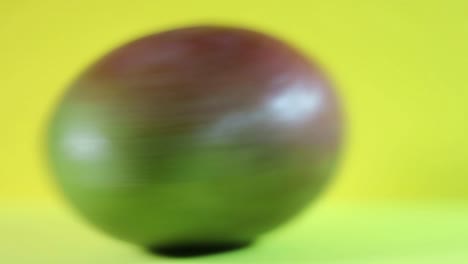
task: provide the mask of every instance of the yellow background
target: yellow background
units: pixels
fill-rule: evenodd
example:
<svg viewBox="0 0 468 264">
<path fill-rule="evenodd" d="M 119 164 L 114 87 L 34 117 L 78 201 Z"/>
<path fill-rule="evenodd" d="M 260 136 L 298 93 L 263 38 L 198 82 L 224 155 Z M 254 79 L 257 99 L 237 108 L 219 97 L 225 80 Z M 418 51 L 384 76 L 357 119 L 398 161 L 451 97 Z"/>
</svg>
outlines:
<svg viewBox="0 0 468 264">
<path fill-rule="evenodd" d="M 69 82 L 89 64 L 111 49 L 129 40 L 146 34 L 179 26 L 211 23 L 244 26 L 276 35 L 301 49 L 321 62 L 335 81 L 345 106 L 348 126 L 347 143 L 338 175 L 328 194 L 331 200 L 412 200 L 467 199 L 468 195 L 468 86 L 468 1 L 462 0 L 353 0 L 307 0 L 301 1 L 247 0 L 225 1 L 220 0 L 174 1 L 143 0 L 127 1 L 52 1 L 0 0 L 0 202 L 39 201 L 55 201 L 58 196 L 44 161 L 43 137 L 49 115 Z"/>
</svg>

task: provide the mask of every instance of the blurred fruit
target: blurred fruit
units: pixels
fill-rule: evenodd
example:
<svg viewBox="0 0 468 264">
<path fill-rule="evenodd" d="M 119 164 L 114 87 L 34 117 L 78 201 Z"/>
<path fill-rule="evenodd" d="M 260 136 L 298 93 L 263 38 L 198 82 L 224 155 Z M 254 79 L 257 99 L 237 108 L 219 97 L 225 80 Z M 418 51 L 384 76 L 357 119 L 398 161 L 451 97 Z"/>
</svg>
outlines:
<svg viewBox="0 0 468 264">
<path fill-rule="evenodd" d="M 164 32 L 139 39 L 113 51 L 86 70 L 71 86 L 56 111 L 49 129 L 49 147 L 51 163 L 61 187 L 71 202 L 90 222 L 118 238 L 147 247 L 162 247 L 182 245 L 208 245 L 228 243 L 246 243 L 286 221 L 306 206 L 318 193 L 329 179 L 335 164 L 340 143 L 341 121 L 338 104 L 329 83 L 318 67 L 288 45 L 266 35 L 243 29 L 219 27 L 193 27 Z"/>
</svg>

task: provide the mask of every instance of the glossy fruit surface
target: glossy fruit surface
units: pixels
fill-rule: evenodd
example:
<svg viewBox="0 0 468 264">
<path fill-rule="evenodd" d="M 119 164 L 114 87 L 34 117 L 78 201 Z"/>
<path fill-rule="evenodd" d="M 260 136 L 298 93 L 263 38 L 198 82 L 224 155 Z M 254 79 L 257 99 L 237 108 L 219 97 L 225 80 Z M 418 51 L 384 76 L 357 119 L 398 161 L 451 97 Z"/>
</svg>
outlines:
<svg viewBox="0 0 468 264">
<path fill-rule="evenodd" d="M 338 104 L 329 83 L 318 67 L 292 48 L 280 41 L 263 34 L 243 29 L 205 26 L 179 29 L 148 36 L 130 43 L 113 51 L 91 66 L 73 83 L 57 108 L 49 129 L 49 150 L 51 162 L 59 183 L 68 199 L 90 222 L 114 236 L 143 246 L 154 247 L 182 244 L 245 243 L 280 225 L 304 208 L 318 193 L 329 179 L 335 166 L 341 138 L 341 118 Z"/>
</svg>

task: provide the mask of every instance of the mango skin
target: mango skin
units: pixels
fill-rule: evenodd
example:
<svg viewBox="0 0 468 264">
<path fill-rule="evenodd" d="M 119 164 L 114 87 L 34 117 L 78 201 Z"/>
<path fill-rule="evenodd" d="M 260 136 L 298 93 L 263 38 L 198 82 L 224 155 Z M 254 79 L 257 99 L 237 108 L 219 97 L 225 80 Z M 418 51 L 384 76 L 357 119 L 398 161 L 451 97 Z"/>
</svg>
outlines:
<svg viewBox="0 0 468 264">
<path fill-rule="evenodd" d="M 173 30 L 144 37 L 114 50 L 89 67 L 71 85 L 55 110 L 48 132 L 48 147 L 51 166 L 61 189 L 73 206 L 91 223 L 114 237 L 146 247 L 164 247 L 175 245 L 230 243 L 247 243 L 282 224 L 306 207 L 321 191 L 332 176 L 337 161 L 341 143 L 342 121 L 339 103 L 329 82 L 318 66 L 297 51 L 281 41 L 264 34 L 244 29 L 213 26 L 201 26 Z"/>
</svg>

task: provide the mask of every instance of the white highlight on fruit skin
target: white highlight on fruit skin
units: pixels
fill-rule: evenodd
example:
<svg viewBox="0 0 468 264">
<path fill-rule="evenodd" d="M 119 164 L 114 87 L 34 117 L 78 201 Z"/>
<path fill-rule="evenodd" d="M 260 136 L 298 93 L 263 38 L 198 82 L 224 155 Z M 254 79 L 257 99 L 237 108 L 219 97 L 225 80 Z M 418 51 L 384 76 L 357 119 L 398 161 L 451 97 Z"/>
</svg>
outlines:
<svg viewBox="0 0 468 264">
<path fill-rule="evenodd" d="M 279 121 L 294 122 L 318 112 L 322 106 L 323 102 L 323 95 L 321 94 L 319 89 L 310 89 L 310 87 L 304 87 L 300 84 L 295 84 L 294 86 L 287 89 L 278 95 L 277 95 L 268 103 L 268 110 L 274 118 Z"/>
<path fill-rule="evenodd" d="M 77 159 L 92 160 L 103 155 L 108 145 L 107 140 L 95 131 L 91 130 L 76 129 L 66 135 L 65 140 L 65 149 L 69 155 Z"/>
<path fill-rule="evenodd" d="M 235 112 L 225 116 L 217 122 L 208 130 L 208 134 L 201 133 L 206 136 L 205 140 L 221 140 L 224 138 L 228 138 L 248 129 L 257 126 L 267 124 L 270 122 L 284 124 L 284 127 L 293 126 L 296 124 L 302 124 L 305 119 L 310 120 L 316 117 L 323 108 L 325 99 L 321 89 L 315 84 L 304 84 L 300 82 L 295 82 L 271 97 L 262 105 L 258 108 L 251 111 L 245 110 L 242 112 Z"/>
</svg>

